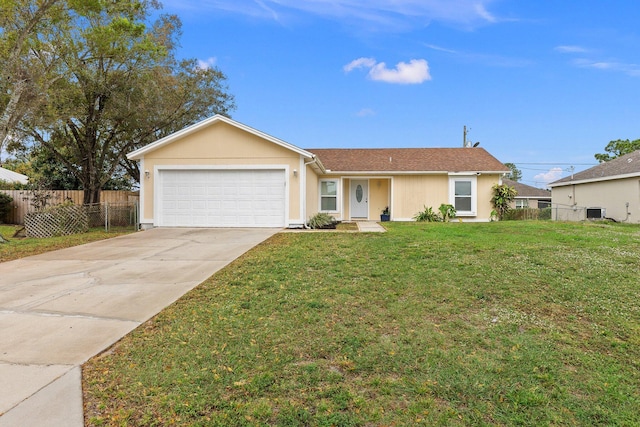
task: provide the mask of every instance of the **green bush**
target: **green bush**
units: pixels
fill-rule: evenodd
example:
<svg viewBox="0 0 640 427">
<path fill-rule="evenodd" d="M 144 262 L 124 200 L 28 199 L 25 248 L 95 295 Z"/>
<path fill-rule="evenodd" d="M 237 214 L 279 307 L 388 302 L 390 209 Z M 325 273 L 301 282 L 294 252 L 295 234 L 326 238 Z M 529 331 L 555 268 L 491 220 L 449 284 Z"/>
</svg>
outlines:
<svg viewBox="0 0 640 427">
<path fill-rule="evenodd" d="M 412 218 L 418 222 L 439 222 L 442 220 L 438 213 L 437 213 L 430 207 L 424 206 L 424 211 L 419 212 Z"/>
<path fill-rule="evenodd" d="M 492 187 L 494 194 L 491 200 L 492 204 L 497 215 L 498 220 L 505 219 L 507 215 L 511 209 L 510 205 L 517 195 L 517 192 L 514 187 L 510 187 L 506 184 L 500 185 L 497 184 Z"/>
<path fill-rule="evenodd" d="M 442 221 L 447 222 L 456 215 L 456 210 L 454 206 L 450 204 L 441 204 L 439 208 L 440 216 L 442 220 Z"/>
<path fill-rule="evenodd" d="M 313 229 L 335 229 L 337 224 L 337 220 L 329 214 L 325 213 L 318 213 L 310 218 L 308 222 L 308 226 Z"/>
<path fill-rule="evenodd" d="M 11 203 L 14 199 L 12 197 L 4 193 L 0 193 L 0 223 L 4 223 L 5 219 L 11 208 Z"/>
</svg>

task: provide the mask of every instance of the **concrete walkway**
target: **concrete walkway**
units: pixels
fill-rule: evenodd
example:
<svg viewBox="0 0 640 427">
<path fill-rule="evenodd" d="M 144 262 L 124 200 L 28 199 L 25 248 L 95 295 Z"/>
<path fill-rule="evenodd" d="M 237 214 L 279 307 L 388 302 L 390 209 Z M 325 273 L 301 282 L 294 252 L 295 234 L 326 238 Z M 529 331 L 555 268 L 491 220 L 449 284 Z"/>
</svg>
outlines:
<svg viewBox="0 0 640 427">
<path fill-rule="evenodd" d="M 360 232 L 386 232 L 386 229 L 377 222 L 373 221 L 357 221 L 358 228 Z"/>
<path fill-rule="evenodd" d="M 84 425 L 80 366 L 90 358 L 104 350 L 240 255 L 279 231 L 275 229 L 153 229 L 142 232 L 0 264 L 0 427 L 20 427 L 25 426 L 80 427 Z"/>
</svg>

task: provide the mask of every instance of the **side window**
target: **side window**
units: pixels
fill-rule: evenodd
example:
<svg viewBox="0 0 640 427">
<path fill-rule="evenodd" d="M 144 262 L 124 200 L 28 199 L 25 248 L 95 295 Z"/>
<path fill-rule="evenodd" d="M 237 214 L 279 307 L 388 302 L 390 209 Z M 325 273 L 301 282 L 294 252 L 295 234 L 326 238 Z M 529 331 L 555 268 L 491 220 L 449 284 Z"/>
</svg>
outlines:
<svg viewBox="0 0 640 427">
<path fill-rule="evenodd" d="M 320 180 L 320 211 L 325 212 L 337 212 L 338 186 L 338 180 Z"/>
<path fill-rule="evenodd" d="M 464 177 L 460 176 L 458 177 L 455 176 L 450 178 L 450 203 L 455 207 L 457 216 L 476 216 L 476 206 L 477 178 L 474 176 Z"/>
</svg>

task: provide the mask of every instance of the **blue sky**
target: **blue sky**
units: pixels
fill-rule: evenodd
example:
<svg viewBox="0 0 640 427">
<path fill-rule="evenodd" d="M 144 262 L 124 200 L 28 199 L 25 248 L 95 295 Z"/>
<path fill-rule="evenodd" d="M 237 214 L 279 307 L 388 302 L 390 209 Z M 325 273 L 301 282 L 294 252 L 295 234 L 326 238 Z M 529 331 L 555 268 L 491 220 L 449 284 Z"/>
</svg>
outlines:
<svg viewBox="0 0 640 427">
<path fill-rule="evenodd" d="M 484 147 L 502 162 L 514 162 L 523 172 L 523 183 L 542 187 L 548 182 L 568 175 L 571 165 L 578 171 L 596 164 L 593 154 L 603 151 L 610 139 L 639 139 L 640 37 L 637 20 L 640 15 L 640 2 L 625 0 L 569 0 L 565 1 L 507 0 L 163 0 L 164 12 L 177 14 L 184 24 L 179 56 L 199 58 L 203 66 L 217 65 L 228 77 L 229 91 L 236 96 L 237 110 L 231 114 L 234 119 L 303 148 L 396 147 L 459 147 L 463 141 L 463 125 L 469 129 L 468 139 Z"/>
</svg>

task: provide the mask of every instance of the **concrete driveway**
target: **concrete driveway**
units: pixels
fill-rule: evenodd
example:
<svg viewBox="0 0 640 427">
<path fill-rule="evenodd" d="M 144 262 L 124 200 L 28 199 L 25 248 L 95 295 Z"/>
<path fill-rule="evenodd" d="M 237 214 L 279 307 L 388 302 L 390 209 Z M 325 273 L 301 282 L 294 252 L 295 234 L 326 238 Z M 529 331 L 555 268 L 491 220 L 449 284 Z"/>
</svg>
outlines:
<svg viewBox="0 0 640 427">
<path fill-rule="evenodd" d="M 275 234 L 280 229 L 164 229 L 160 228 L 0 264 L 0 427 L 15 426 L 83 426 L 81 379 L 80 365 L 102 351 L 246 251 Z"/>
</svg>

